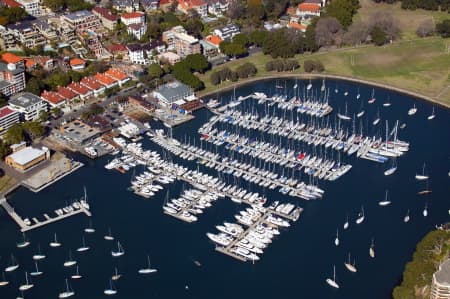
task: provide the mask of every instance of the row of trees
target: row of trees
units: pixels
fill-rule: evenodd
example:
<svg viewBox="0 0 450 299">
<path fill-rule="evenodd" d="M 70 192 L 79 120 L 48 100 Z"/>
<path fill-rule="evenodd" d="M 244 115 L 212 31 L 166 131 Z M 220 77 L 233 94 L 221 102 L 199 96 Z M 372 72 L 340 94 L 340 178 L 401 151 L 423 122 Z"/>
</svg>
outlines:
<svg viewBox="0 0 450 299">
<path fill-rule="evenodd" d="M 227 67 L 225 67 L 220 70 L 213 72 L 210 76 L 210 80 L 213 85 L 217 85 L 225 81 L 229 81 L 236 82 L 240 78 L 244 79 L 250 77 L 255 76 L 257 72 L 257 67 L 253 64 L 248 62 L 238 66 L 234 72 Z"/>
<path fill-rule="evenodd" d="M 266 63 L 265 67 L 266 71 L 278 71 L 276 72 L 292 71 L 299 68 L 300 66 L 297 60 L 293 59 L 276 59 Z"/>
<path fill-rule="evenodd" d="M 86 2 L 83 0 L 43 0 L 43 5 L 49 8 L 54 12 L 60 12 L 67 9 L 72 12 L 86 9 L 88 10 L 92 9 L 94 5 Z"/>
<path fill-rule="evenodd" d="M 204 88 L 204 84 L 198 77 L 193 74 L 193 72 L 198 72 L 203 73 L 210 68 L 209 62 L 207 60 L 202 54 L 190 54 L 184 59 L 177 63 L 173 66 L 172 75 L 178 80 L 190 86 L 195 90 L 199 90 Z"/>
<path fill-rule="evenodd" d="M 304 65 L 304 71 L 308 73 L 315 72 L 322 72 L 325 70 L 324 66 L 321 61 L 315 60 L 305 60 Z"/>
<path fill-rule="evenodd" d="M 28 15 L 25 10 L 21 7 L 16 7 L 0 6 L 0 25 L 4 26 L 21 21 L 27 17 Z"/>
<path fill-rule="evenodd" d="M 401 285 L 396 287 L 393 292 L 393 299 L 415 298 L 416 289 L 424 287 L 430 283 L 433 274 L 436 270 L 437 266 L 442 259 L 448 257 L 449 251 L 449 247 L 447 243 L 450 238 L 450 232 L 443 230 L 437 230 L 429 233 L 419 242 L 416 248 L 416 251 L 413 256 L 413 260 L 407 264 L 403 275 L 403 279 Z"/>
</svg>

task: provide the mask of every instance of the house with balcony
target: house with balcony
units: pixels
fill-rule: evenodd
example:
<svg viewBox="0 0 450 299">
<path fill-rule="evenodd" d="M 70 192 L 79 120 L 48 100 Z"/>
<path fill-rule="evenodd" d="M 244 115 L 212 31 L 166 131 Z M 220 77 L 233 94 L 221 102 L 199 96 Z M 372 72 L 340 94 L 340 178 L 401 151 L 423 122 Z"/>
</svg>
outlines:
<svg viewBox="0 0 450 299">
<path fill-rule="evenodd" d="M 33 121 L 39 119 L 41 111 L 47 111 L 47 105 L 40 97 L 28 92 L 23 92 L 13 95 L 8 102 L 8 106 L 13 110 L 19 112 L 21 121 Z"/>
<path fill-rule="evenodd" d="M 60 16 L 62 22 L 66 24 L 70 28 L 75 30 L 78 35 L 88 32 L 96 32 L 101 29 L 100 19 L 90 11 L 86 10 L 79 11 Z"/>
<path fill-rule="evenodd" d="M 236 35 L 240 33 L 240 30 L 238 26 L 232 23 L 230 23 L 225 26 L 220 28 L 215 29 L 213 32 L 214 35 L 218 36 L 223 40 L 228 41 L 232 41 L 232 38 Z"/>
<path fill-rule="evenodd" d="M 118 23 L 118 16 L 112 13 L 109 9 L 98 6 L 97 6 L 92 9 L 92 13 L 98 17 L 102 25 L 107 29 L 111 31 L 114 30 L 115 25 Z"/>
<path fill-rule="evenodd" d="M 14 24 L 9 24 L 7 27 L 11 32 L 18 42 L 19 42 L 24 46 L 28 48 L 33 48 L 37 46 L 44 45 L 46 44 L 46 39 L 42 35 L 34 26 L 34 21 L 21 21 L 23 22 L 18 22 Z"/>
<path fill-rule="evenodd" d="M 177 9 L 182 12 L 186 14 L 191 10 L 195 10 L 202 17 L 206 17 L 208 13 L 208 4 L 203 0 L 179 0 Z"/>
</svg>

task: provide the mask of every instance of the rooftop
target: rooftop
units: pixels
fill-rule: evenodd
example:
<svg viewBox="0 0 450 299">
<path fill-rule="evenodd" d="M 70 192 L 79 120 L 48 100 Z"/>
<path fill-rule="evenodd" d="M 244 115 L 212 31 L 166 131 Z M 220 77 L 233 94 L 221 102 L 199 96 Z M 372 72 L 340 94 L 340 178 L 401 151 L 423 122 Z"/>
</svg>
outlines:
<svg viewBox="0 0 450 299">
<path fill-rule="evenodd" d="M 24 60 L 24 58 L 16 55 L 10 52 L 5 52 L 7 53 L 2 54 L 1 59 L 7 63 L 11 63 L 15 64 Z"/>
<path fill-rule="evenodd" d="M 219 36 L 215 35 L 210 35 L 206 37 L 206 41 L 214 45 L 219 46 L 222 41 L 223 41 Z"/>
<path fill-rule="evenodd" d="M 198 39 L 190 35 L 183 33 L 176 33 L 176 36 L 177 38 L 185 41 L 192 44 L 198 42 Z"/>
<path fill-rule="evenodd" d="M 437 282 L 438 282 L 441 284 L 445 284 L 449 286 L 450 286 L 450 259 L 447 259 L 446 261 L 442 263 L 439 267 L 439 269 L 434 275 L 435 278 Z"/>
<path fill-rule="evenodd" d="M 77 93 L 81 95 L 84 95 L 90 92 L 90 90 L 89 88 L 85 86 L 80 84 L 81 83 L 72 82 L 66 87 Z"/>
<path fill-rule="evenodd" d="M 139 18 L 144 16 L 144 13 L 142 12 L 132 12 L 130 13 L 123 13 L 121 16 L 121 18 L 126 19 Z"/>
<path fill-rule="evenodd" d="M 112 44 L 108 46 L 108 51 L 113 53 L 120 52 L 125 52 L 127 51 L 127 47 L 125 45 L 121 44 Z"/>
<path fill-rule="evenodd" d="M 68 88 L 64 87 L 59 87 L 58 86 L 57 91 L 59 95 L 67 100 L 70 100 L 75 98 L 79 95 L 78 94 Z"/>
<path fill-rule="evenodd" d="M 40 97 L 28 92 L 24 92 L 12 96 L 10 100 L 9 99 L 9 104 L 20 107 L 25 108 L 26 108 L 39 103 L 43 101 Z"/>
<path fill-rule="evenodd" d="M 103 17 L 104 18 L 111 21 L 117 21 L 118 18 L 116 14 L 115 16 L 109 9 L 102 7 L 97 6 L 93 8 L 92 11 L 97 13 Z"/>
<path fill-rule="evenodd" d="M 78 58 L 72 58 L 70 61 L 70 65 L 73 66 L 80 65 L 84 65 L 85 63 L 86 62 L 82 59 Z"/>
<path fill-rule="evenodd" d="M 104 85 L 111 85 L 118 81 L 117 80 L 100 73 L 98 73 L 94 75 L 94 78 L 99 82 Z"/>
<path fill-rule="evenodd" d="M 116 69 L 112 68 L 111 68 L 104 72 L 105 76 L 106 75 L 113 78 L 121 81 L 126 79 L 129 77 L 126 74 Z"/>
<path fill-rule="evenodd" d="M 71 20 L 77 20 L 81 18 L 85 18 L 93 15 L 92 12 L 86 10 L 83 10 L 75 12 L 68 14 L 63 16 Z"/>
<path fill-rule="evenodd" d="M 3 3 L 7 6 L 12 8 L 13 7 L 21 7 L 23 6 L 19 3 L 13 0 L 2 0 L 2 4 Z"/>
<path fill-rule="evenodd" d="M 158 93 L 162 96 L 169 101 L 176 100 L 177 100 L 186 96 L 192 93 L 192 89 L 188 86 L 178 81 L 173 81 L 175 82 L 167 83 L 165 84 L 160 86 L 156 91 Z"/>
<path fill-rule="evenodd" d="M 103 86 L 103 85 L 98 82 L 95 78 L 91 77 L 85 77 L 81 80 L 81 84 L 86 86 L 92 90 L 98 90 L 104 87 Z"/>
<path fill-rule="evenodd" d="M 45 154 L 46 153 L 42 150 L 31 147 L 26 147 L 22 149 L 16 152 L 15 152 L 8 156 L 10 158 L 16 163 L 20 165 L 25 165 L 28 163 Z"/>
<path fill-rule="evenodd" d="M 10 115 L 16 112 L 14 111 L 7 106 L 3 106 L 5 107 L 0 108 L 0 119 Z"/>
<path fill-rule="evenodd" d="M 298 9 L 302 11 L 311 11 L 316 12 L 320 11 L 320 5 L 316 4 L 306 3 L 302 3 L 298 5 Z"/>
<path fill-rule="evenodd" d="M 128 50 L 132 52 L 137 51 L 142 51 L 142 49 L 141 45 L 137 44 L 127 44 L 126 46 Z"/>
<path fill-rule="evenodd" d="M 18 74 L 24 72 L 24 68 L 21 66 L 19 67 L 15 67 L 13 64 L 11 68 L 7 66 L 10 64 L 1 63 L 0 61 L 0 71 L 9 72 L 10 72 L 15 75 L 16 74 Z"/>
<path fill-rule="evenodd" d="M 55 105 L 60 103 L 64 101 L 65 99 L 59 95 L 60 94 L 55 92 L 49 91 L 43 91 L 45 92 L 41 93 L 41 98 Z"/>
</svg>

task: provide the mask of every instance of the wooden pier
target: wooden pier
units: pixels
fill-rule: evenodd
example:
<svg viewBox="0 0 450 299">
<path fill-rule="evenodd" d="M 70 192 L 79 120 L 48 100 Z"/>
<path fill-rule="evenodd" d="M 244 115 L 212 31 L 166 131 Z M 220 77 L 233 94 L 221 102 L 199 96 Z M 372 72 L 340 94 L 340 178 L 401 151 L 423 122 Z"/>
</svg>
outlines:
<svg viewBox="0 0 450 299">
<path fill-rule="evenodd" d="M 35 224 L 27 225 L 21 217 L 17 214 L 12 206 L 7 202 L 6 198 L 0 198 L 0 205 L 2 205 L 5 210 L 18 225 L 20 228 L 21 232 L 25 232 L 31 230 L 44 226 L 51 223 L 59 221 L 68 217 L 83 213 L 88 216 L 92 216 L 91 212 L 84 207 L 84 206 L 80 204 L 80 208 L 67 213 L 62 214 L 52 218 L 45 214 L 43 215 L 46 220 L 42 221 L 37 220 L 36 217 L 32 218 Z"/>
</svg>

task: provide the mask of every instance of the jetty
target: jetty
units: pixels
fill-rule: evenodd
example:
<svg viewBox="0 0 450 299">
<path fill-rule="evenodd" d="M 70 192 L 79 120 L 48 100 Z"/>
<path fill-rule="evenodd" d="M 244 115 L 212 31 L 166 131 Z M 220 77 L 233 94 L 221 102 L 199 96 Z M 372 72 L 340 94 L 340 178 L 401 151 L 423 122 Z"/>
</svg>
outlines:
<svg viewBox="0 0 450 299">
<path fill-rule="evenodd" d="M 81 202 L 78 209 L 74 209 L 66 213 L 62 213 L 54 217 L 50 217 L 45 212 L 44 216 L 45 220 L 39 221 L 36 217 L 32 218 L 34 224 L 27 224 L 23 218 L 17 214 L 13 207 L 8 203 L 5 197 L 0 198 L 0 204 L 11 217 L 17 224 L 20 228 L 21 232 L 25 232 L 31 230 L 56 222 L 69 217 L 82 213 L 89 217 L 93 215 L 91 213 Z"/>
</svg>

